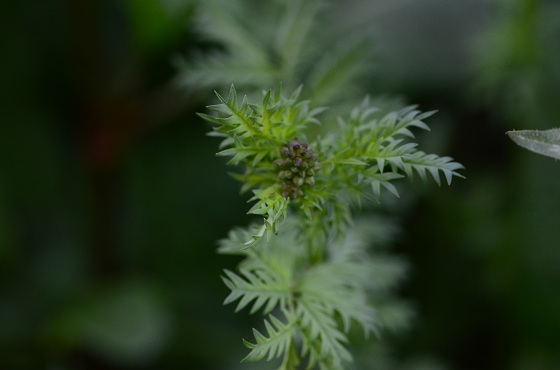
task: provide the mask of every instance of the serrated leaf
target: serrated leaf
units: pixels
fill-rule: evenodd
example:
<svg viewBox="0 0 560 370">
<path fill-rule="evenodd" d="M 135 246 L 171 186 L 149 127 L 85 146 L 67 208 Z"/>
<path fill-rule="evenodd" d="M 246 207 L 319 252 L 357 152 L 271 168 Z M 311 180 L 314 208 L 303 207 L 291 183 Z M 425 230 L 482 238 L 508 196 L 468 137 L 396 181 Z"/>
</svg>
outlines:
<svg viewBox="0 0 560 370">
<path fill-rule="evenodd" d="M 272 271 L 257 270 L 253 271 L 245 269 L 240 269 L 241 276 L 229 270 L 223 270 L 227 277 L 222 277 L 222 280 L 231 291 L 229 295 L 225 298 L 224 304 L 228 304 L 240 299 L 235 310 L 237 312 L 248 306 L 252 301 L 253 303 L 250 312 L 252 314 L 264 307 L 263 313 L 267 313 L 271 311 L 276 307 L 284 305 L 289 297 L 290 290 L 289 282 L 282 276 Z"/>
<path fill-rule="evenodd" d="M 265 328 L 268 336 L 263 335 L 257 330 L 253 328 L 253 332 L 256 343 L 251 343 L 243 339 L 244 345 L 252 351 L 240 362 L 251 362 L 258 361 L 266 357 L 267 361 L 280 357 L 289 351 L 295 334 L 295 328 L 293 320 L 290 320 L 291 316 L 287 315 L 288 319 L 288 323 L 284 323 L 271 314 L 268 317 L 270 321 L 264 320 Z"/>
<path fill-rule="evenodd" d="M 376 321 L 375 313 L 372 307 L 368 304 L 362 279 L 366 276 L 370 275 L 367 270 L 360 267 L 367 267 L 362 263 L 362 259 L 357 261 L 340 261 L 336 263 L 323 264 L 310 269 L 302 279 L 299 285 L 300 294 L 306 299 L 310 299 L 318 303 L 325 308 L 327 312 L 336 312 L 342 317 L 344 328 L 344 332 L 348 333 L 352 319 L 362 327 L 366 337 L 371 331 L 376 331 L 375 327 Z M 328 289 L 324 288 L 328 285 Z"/>
<path fill-rule="evenodd" d="M 305 355 L 310 349 L 307 343 L 311 343 L 317 338 L 320 343 L 320 356 L 330 358 L 335 367 L 341 367 L 343 363 L 352 361 L 352 356 L 344 344 L 348 341 L 346 336 L 338 328 L 332 314 L 323 306 L 317 302 L 302 296 L 298 301 L 296 312 L 298 318 L 298 322 L 304 334 L 309 336 L 309 340 L 303 343 L 302 353 Z"/>
</svg>

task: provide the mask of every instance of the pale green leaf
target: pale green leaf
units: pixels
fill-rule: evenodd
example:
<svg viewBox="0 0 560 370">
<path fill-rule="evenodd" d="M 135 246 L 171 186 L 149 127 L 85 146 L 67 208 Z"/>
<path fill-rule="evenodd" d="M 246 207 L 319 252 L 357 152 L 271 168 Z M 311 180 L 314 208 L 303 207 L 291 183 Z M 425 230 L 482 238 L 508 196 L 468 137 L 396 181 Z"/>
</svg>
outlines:
<svg viewBox="0 0 560 370">
<path fill-rule="evenodd" d="M 508 136 L 516 143 L 520 146 L 533 152 L 560 160 L 560 128 L 551 129 L 542 131 L 540 130 L 532 130 L 510 131 L 507 132 Z"/>
<path fill-rule="evenodd" d="M 299 302 L 296 309 L 296 314 L 298 318 L 298 322 L 304 335 L 308 337 L 308 340 L 304 341 L 302 351 L 304 355 L 311 349 L 309 345 L 316 339 L 320 341 L 320 358 L 326 357 L 332 360 L 335 367 L 340 368 L 344 362 L 352 362 L 352 357 L 345 345 L 348 341 L 346 336 L 338 328 L 332 312 L 315 300 L 303 296 L 297 301 Z"/>
<path fill-rule="evenodd" d="M 284 323 L 271 314 L 268 317 L 270 321 L 264 320 L 265 328 L 268 336 L 264 335 L 254 328 L 253 331 L 256 343 L 251 343 L 243 339 L 244 345 L 252 351 L 241 361 L 243 362 L 251 362 L 258 361 L 266 357 L 267 361 L 283 356 L 289 351 L 295 334 L 294 316 L 285 313 L 288 322 Z"/>
<path fill-rule="evenodd" d="M 352 165 L 365 166 L 367 165 L 367 163 L 357 159 L 352 158 L 348 158 L 346 159 L 342 159 L 333 161 L 333 163 L 340 164 Z"/>
<path fill-rule="evenodd" d="M 371 332 L 375 330 L 376 319 L 374 310 L 368 303 L 366 297 L 365 290 L 362 285 L 362 279 L 370 275 L 367 270 L 367 266 L 360 261 L 341 261 L 336 263 L 323 264 L 310 269 L 303 277 L 298 287 L 301 294 L 305 299 L 310 299 L 321 304 L 329 312 L 337 311 L 342 318 L 345 332 L 349 332 L 351 320 L 355 320 L 363 329 L 366 336 Z M 328 285 L 328 289 L 324 288 Z"/>
<path fill-rule="evenodd" d="M 236 308 L 236 312 L 244 308 L 252 302 L 253 304 L 250 313 L 254 313 L 262 308 L 264 313 L 268 313 L 276 307 L 285 305 L 289 297 L 290 289 L 289 281 L 272 271 L 258 270 L 254 271 L 243 269 L 241 271 L 242 276 L 228 270 L 224 270 L 226 277 L 221 277 L 225 284 L 231 291 L 229 295 L 225 298 L 224 304 L 228 304 L 240 299 Z"/>
</svg>

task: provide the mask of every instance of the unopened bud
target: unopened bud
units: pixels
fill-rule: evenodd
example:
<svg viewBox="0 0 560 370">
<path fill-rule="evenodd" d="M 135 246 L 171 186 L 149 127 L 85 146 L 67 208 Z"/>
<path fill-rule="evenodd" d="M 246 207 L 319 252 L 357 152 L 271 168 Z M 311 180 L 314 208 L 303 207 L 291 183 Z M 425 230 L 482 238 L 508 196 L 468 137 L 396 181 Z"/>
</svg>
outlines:
<svg viewBox="0 0 560 370">
<path fill-rule="evenodd" d="M 304 179 L 302 177 L 296 176 L 292 179 L 292 181 L 296 186 L 300 186 L 304 184 Z"/>
<path fill-rule="evenodd" d="M 280 148 L 280 158 L 272 162 L 278 171 L 278 179 L 280 187 L 280 191 L 283 197 L 294 199 L 304 194 L 306 186 L 310 186 L 314 184 L 315 180 L 314 176 L 316 171 L 322 166 L 316 161 L 317 157 L 315 153 L 314 148 L 296 138 L 290 141 Z"/>
</svg>

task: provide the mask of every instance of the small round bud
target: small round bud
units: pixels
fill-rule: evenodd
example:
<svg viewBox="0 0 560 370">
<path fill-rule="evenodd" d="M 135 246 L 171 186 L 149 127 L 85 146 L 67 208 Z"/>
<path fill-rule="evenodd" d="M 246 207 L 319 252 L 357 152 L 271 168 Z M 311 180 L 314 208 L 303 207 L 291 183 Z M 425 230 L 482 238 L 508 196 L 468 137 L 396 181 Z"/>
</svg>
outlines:
<svg viewBox="0 0 560 370">
<path fill-rule="evenodd" d="M 292 181 L 296 186 L 300 186 L 304 184 L 304 179 L 302 177 L 296 176 L 292 179 Z"/>
</svg>

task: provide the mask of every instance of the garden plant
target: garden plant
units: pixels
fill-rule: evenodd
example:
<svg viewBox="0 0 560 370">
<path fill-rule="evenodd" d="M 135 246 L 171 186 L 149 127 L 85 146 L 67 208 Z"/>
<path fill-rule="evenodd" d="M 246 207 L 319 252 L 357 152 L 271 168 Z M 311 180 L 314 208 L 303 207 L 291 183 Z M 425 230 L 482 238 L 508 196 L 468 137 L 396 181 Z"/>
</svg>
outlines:
<svg viewBox="0 0 560 370">
<path fill-rule="evenodd" d="M 255 104 L 249 102 L 246 97 L 239 99 L 233 85 L 227 99 L 217 94 L 220 104 L 207 107 L 216 115 L 199 114 L 214 125 L 213 135 L 222 138 L 220 155 L 230 157 L 229 164 L 241 167 L 242 171 L 232 175 L 243 183 L 243 190 L 252 191 L 250 214 L 262 216 L 263 224 L 232 231 L 228 239 L 221 241 L 220 252 L 245 256 L 237 272 L 226 270 L 222 279 L 231 291 L 225 303 L 238 301 L 236 311 L 248 307 L 251 313 L 260 311 L 267 316 L 264 322 L 265 331 L 254 330 L 254 341 L 243 341 L 250 351 L 244 361 L 282 358 L 280 369 L 295 369 L 303 357 L 308 356 L 308 369 L 318 364 L 322 369 L 339 369 L 353 358 L 346 346 L 351 323 L 359 325 L 366 335 L 377 332 L 379 324 L 371 299 L 379 283 L 375 276 L 378 262 L 368 256 L 367 225 L 360 227 L 354 223 L 354 208 L 367 201 L 379 201 L 382 188 L 398 197 L 394 181 L 402 177 L 412 178 L 415 174 L 424 179 L 430 176 L 439 184 L 443 181 L 449 184 L 462 166 L 450 158 L 424 153 L 413 140 L 413 129 L 429 129 L 424 121 L 434 112 L 421 113 L 413 106 L 385 113 L 366 99 L 345 116 L 340 116 L 336 128 L 320 135 L 314 134 L 315 125 L 320 125 L 321 108 L 312 108 L 310 102 L 299 100 L 299 90 L 285 97 L 280 88 L 265 93 L 261 103 Z"/>
<path fill-rule="evenodd" d="M 361 328 L 365 336 L 378 335 L 405 320 L 410 309 L 395 296 L 395 287 L 406 273 L 406 262 L 380 247 L 394 226 L 370 208 L 394 196 L 399 197 L 400 178 L 431 178 L 438 184 L 449 184 L 463 166 L 449 157 L 423 152 L 416 141 L 415 133 L 429 130 L 426 120 L 436 112 L 425 112 L 394 99 L 371 98 L 359 88 L 358 77 L 366 75 L 370 64 L 366 39 L 345 39 L 334 48 L 315 32 L 321 28 L 320 16 L 326 5 L 323 1 L 285 1 L 264 11 L 255 3 L 253 8 L 242 2 L 230 8 L 227 3 L 211 1 L 207 6 L 207 19 L 199 28 L 223 46 L 191 60 L 179 60 L 179 85 L 224 88 L 220 82 L 233 81 L 226 96 L 216 92 L 217 102 L 198 115 L 213 125 L 210 135 L 221 139 L 219 156 L 224 156 L 235 169 L 231 175 L 241 182 L 241 193 L 250 193 L 248 214 L 256 216 L 255 223 L 232 230 L 227 238 L 220 241 L 219 252 L 242 257 L 236 271 L 225 270 L 222 279 L 230 291 L 224 303 L 236 303 L 236 312 L 244 309 L 265 315 L 262 327 L 253 330 L 254 338 L 243 340 L 249 351 L 243 362 L 276 360 L 280 369 L 314 368 L 327 369 L 345 369 L 353 361 L 349 343 L 355 328 Z M 249 15 L 258 12 L 270 21 L 252 22 Z"/>
</svg>

